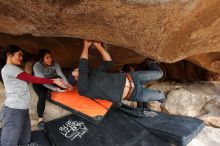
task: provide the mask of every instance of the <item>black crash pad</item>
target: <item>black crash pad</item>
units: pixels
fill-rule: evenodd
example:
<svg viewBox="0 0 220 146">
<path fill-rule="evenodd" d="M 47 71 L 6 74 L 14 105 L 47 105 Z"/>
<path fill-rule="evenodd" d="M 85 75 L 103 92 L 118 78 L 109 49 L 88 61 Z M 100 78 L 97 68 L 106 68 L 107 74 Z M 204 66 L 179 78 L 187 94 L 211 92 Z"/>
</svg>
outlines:
<svg viewBox="0 0 220 146">
<path fill-rule="evenodd" d="M 42 130 L 38 130 L 36 131 L 32 131 L 31 140 L 33 144 L 33 146 L 37 145 L 40 146 L 51 146 L 46 136 L 46 133 Z"/>
<path fill-rule="evenodd" d="M 204 127 L 205 126 L 203 121 L 199 119 L 191 117 L 174 115 L 169 115 L 159 112 L 151 111 L 146 109 L 140 108 L 132 108 L 125 106 L 121 106 L 120 109 L 125 112 L 131 115 L 135 121 L 143 126 L 149 131 L 156 136 L 162 140 L 174 144 L 178 146 L 184 146 L 188 144 Z"/>
<path fill-rule="evenodd" d="M 36 131 L 32 131 L 31 136 L 31 143 L 28 145 L 33 146 L 51 146 L 48 140 L 47 139 L 45 132 L 41 131 L 42 130 L 38 130 Z M 1 135 L 1 130 L 3 129 L 0 129 L 0 133 Z"/>
<path fill-rule="evenodd" d="M 90 122 L 84 119 L 74 115 L 73 114 L 68 116 L 64 117 L 45 123 L 48 134 L 48 138 L 53 145 L 60 146 L 168 146 L 168 144 L 162 141 L 151 134 L 141 125 L 135 121 L 134 121 L 132 117 L 119 110 L 115 108 L 111 108 L 109 112 L 106 116 L 102 121 L 102 122 L 97 125 Z"/>
</svg>

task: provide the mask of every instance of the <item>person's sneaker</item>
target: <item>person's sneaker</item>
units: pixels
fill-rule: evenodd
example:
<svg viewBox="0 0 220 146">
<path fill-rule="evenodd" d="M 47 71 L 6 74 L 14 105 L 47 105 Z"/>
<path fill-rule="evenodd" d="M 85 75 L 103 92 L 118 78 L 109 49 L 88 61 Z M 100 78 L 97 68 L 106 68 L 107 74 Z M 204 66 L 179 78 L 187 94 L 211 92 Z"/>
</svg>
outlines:
<svg viewBox="0 0 220 146">
<path fill-rule="evenodd" d="M 40 130 L 44 130 L 45 128 L 44 121 L 40 121 L 38 124 L 38 129 Z"/>
</svg>

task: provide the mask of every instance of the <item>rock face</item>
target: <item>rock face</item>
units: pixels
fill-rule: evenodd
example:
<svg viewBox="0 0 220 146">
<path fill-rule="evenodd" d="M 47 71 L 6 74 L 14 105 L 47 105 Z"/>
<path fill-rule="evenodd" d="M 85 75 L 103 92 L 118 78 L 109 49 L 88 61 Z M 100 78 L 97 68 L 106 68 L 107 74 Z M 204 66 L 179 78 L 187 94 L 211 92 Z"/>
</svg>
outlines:
<svg viewBox="0 0 220 146">
<path fill-rule="evenodd" d="M 218 78 L 213 78 L 209 77 L 211 76 L 210 72 L 190 62 L 185 60 L 183 60 L 173 63 L 161 63 L 162 66 L 164 71 L 164 75 L 165 75 L 164 79 L 181 82 L 190 82 L 202 80 L 218 80 Z M 214 73 L 217 74 L 219 73 Z"/>
<path fill-rule="evenodd" d="M 96 0 L 92 1 L 88 0 L 46 0 L 42 1 L 34 0 L 20 0 L 6 1 L 0 0 L 0 32 L 14 35 L 31 34 L 35 36 L 66 37 L 70 37 L 103 41 L 113 45 L 131 49 L 140 54 L 160 61 L 169 62 L 175 62 L 186 58 L 195 63 L 214 72 L 220 72 L 219 68 L 220 36 L 220 5 L 219 0 L 186 0 L 182 1 L 166 0 L 106 0 L 100 1 Z M 60 50 L 55 53 L 58 55 L 67 50 Z M 206 57 L 199 57 L 201 55 Z M 30 47 L 36 45 L 30 45 Z M 13 43 L 13 41 L 8 42 Z"/>
<path fill-rule="evenodd" d="M 42 48 L 47 48 L 51 50 L 54 56 L 56 61 L 64 68 L 72 68 L 77 66 L 78 64 L 78 60 L 79 60 L 83 45 L 83 40 L 80 39 L 63 37 L 62 38 L 54 37 L 36 37 L 29 35 L 16 36 L 5 34 L 0 34 L 0 46 L 6 46 L 11 44 L 15 44 L 20 46 L 29 53 L 37 55 L 38 54 L 38 50 Z M 137 53 L 131 50 L 124 48 L 116 46 L 104 44 L 105 48 L 108 49 L 109 53 L 110 53 L 115 64 L 115 69 L 117 69 L 126 63 L 135 63 L 133 62 L 139 63 L 144 60 L 144 57 Z M 89 53 L 90 65 L 94 67 L 100 62 L 101 58 L 100 54 L 98 54 L 98 52 L 95 48 L 91 48 Z M 25 56 L 23 57 L 27 58 L 27 61 L 31 59 L 29 54 Z M 36 56 L 35 58 L 31 57 L 36 60 Z"/>
<path fill-rule="evenodd" d="M 209 101 L 208 97 L 204 96 L 202 96 L 189 92 L 188 91 L 183 89 L 184 88 L 181 88 L 173 90 L 168 93 L 166 102 L 164 106 L 165 111 L 168 111 L 168 113 L 173 114 L 183 115 L 190 116 L 197 116 L 202 109 L 206 103 L 207 102 Z"/>
<path fill-rule="evenodd" d="M 167 98 L 165 102 L 159 105 L 159 104 L 153 105 L 156 106 L 160 106 L 161 108 L 160 110 L 169 114 L 182 115 L 188 116 L 197 117 L 203 120 L 206 124 L 207 125 L 220 128 L 220 96 L 220 82 L 202 82 L 186 83 L 178 84 L 180 83 L 170 82 L 163 82 L 165 83 L 151 85 L 150 88 L 156 90 L 160 90 L 162 91 L 166 94 Z"/>
</svg>

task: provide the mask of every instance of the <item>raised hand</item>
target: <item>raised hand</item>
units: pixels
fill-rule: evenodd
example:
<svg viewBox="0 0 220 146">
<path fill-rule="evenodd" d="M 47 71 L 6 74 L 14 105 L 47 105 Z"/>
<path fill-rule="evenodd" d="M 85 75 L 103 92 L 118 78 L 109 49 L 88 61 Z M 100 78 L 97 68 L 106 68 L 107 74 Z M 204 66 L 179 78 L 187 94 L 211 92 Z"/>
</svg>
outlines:
<svg viewBox="0 0 220 146">
<path fill-rule="evenodd" d="M 84 40 L 84 46 L 89 48 L 90 45 L 91 47 L 92 41 L 88 40 Z"/>
<path fill-rule="evenodd" d="M 112 61 L 110 54 L 109 54 L 101 44 L 101 42 L 95 41 L 93 43 L 96 47 L 96 48 L 100 53 L 101 54 L 104 61 Z"/>
<path fill-rule="evenodd" d="M 97 48 L 102 47 L 101 44 L 101 42 L 94 41 L 93 43 L 96 47 Z"/>
</svg>

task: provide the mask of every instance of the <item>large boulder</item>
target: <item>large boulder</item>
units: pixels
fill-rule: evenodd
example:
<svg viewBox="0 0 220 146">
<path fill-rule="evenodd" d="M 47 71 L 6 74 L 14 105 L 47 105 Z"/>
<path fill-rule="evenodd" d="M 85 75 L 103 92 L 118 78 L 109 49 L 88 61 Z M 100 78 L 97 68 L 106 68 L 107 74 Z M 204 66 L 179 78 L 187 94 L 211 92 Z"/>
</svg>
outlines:
<svg viewBox="0 0 220 146">
<path fill-rule="evenodd" d="M 220 102 L 215 100 L 207 104 L 204 108 L 204 114 L 201 115 L 200 118 L 201 119 L 206 122 L 206 124 L 211 126 L 220 128 Z M 219 98 L 220 100 L 220 97 Z"/>
<path fill-rule="evenodd" d="M 156 105 L 152 106 L 149 106 L 150 109 L 155 110 L 155 106 L 157 107 L 160 106 L 160 110 L 169 114 L 181 115 L 197 117 L 201 119 L 208 125 L 215 127 L 220 127 L 220 93 L 220 82 L 200 82 L 182 83 L 169 82 L 165 82 L 161 83 L 156 83 L 148 87 L 154 90 L 159 90 L 163 91 L 166 95 L 166 100 L 165 102 L 161 104 L 156 103 Z"/>
<path fill-rule="evenodd" d="M 54 38 L 49 39 L 55 48 L 59 48 L 55 52 L 56 56 L 63 55 L 69 64 L 74 62 L 70 59 L 72 54 L 67 50 L 62 49 L 59 45 L 67 42 L 63 41 L 70 37 L 103 41 L 112 45 L 130 49 L 138 53 L 142 56 L 153 58 L 160 61 L 167 62 L 175 62 L 185 58 L 203 67 L 216 72 L 220 72 L 219 67 L 220 37 L 220 29 L 220 4 L 218 0 L 186 0 L 182 1 L 166 0 L 110 0 L 105 0 L 101 1 L 95 0 L 46 0 L 42 1 L 30 0 L 21 1 L 21 0 L 6 1 L 0 0 L 0 32 L 14 35 L 31 34 L 35 36 L 62 37 L 58 42 L 53 40 Z M 37 42 L 28 45 L 23 42 L 18 43 L 27 49 L 33 50 Z M 78 54 L 80 53 L 72 46 L 74 41 L 68 45 Z M 17 42 L 9 39 L 8 44 Z M 6 43 L 0 41 L 0 45 L 5 45 Z M 41 40 L 42 46 L 44 46 L 43 40 Z M 123 51 L 120 56 L 124 55 Z M 35 38 L 38 39 L 45 39 L 43 38 Z"/>
<path fill-rule="evenodd" d="M 171 90 L 167 96 L 167 99 L 163 107 L 164 107 L 164 110 L 168 112 L 170 114 L 184 115 L 189 116 L 194 116 L 192 117 L 199 115 L 200 111 L 202 110 L 204 106 L 209 100 L 210 99 L 206 96 L 203 96 L 196 94 L 190 92 L 182 88 L 178 88 L 180 89 Z"/>
</svg>

